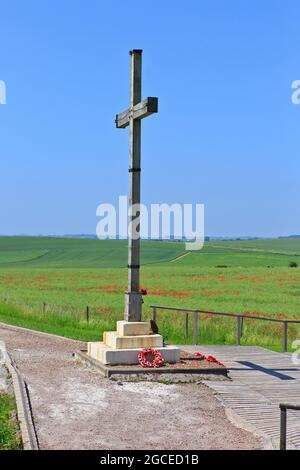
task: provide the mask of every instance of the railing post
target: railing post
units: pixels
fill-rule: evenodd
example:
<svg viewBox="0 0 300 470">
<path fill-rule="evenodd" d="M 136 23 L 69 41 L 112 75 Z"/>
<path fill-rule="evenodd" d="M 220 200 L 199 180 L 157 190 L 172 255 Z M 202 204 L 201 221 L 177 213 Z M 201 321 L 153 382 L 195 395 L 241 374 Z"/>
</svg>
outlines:
<svg viewBox="0 0 300 470">
<path fill-rule="evenodd" d="M 236 343 L 239 347 L 240 346 L 241 340 L 241 320 L 242 320 L 240 316 L 237 316 L 236 333 Z"/>
<path fill-rule="evenodd" d="M 152 307 L 152 320 L 156 322 L 157 314 L 157 309 L 154 307 Z"/>
<path fill-rule="evenodd" d="M 86 309 L 86 321 L 89 322 L 89 307 L 87 304 Z"/>
<path fill-rule="evenodd" d="M 189 318 L 189 314 L 187 313 L 186 312 L 185 319 L 185 337 L 187 340 L 188 336 L 188 326 L 189 326 L 188 322 Z"/>
<path fill-rule="evenodd" d="M 198 314 L 196 311 L 194 314 L 194 346 L 196 347 L 198 344 Z"/>
<path fill-rule="evenodd" d="M 280 450 L 286 450 L 286 442 L 287 424 L 287 410 L 285 406 L 280 405 Z"/>
<path fill-rule="evenodd" d="M 288 322 L 284 321 L 283 339 L 283 351 L 286 352 L 287 352 L 288 348 Z"/>
</svg>

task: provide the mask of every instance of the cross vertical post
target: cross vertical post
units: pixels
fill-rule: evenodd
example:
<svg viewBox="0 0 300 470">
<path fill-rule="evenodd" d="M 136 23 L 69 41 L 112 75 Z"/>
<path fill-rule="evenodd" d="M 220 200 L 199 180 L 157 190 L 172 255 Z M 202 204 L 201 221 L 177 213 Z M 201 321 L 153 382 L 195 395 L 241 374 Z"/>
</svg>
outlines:
<svg viewBox="0 0 300 470">
<path fill-rule="evenodd" d="M 140 190 L 141 168 L 141 120 L 149 115 L 157 112 L 158 104 L 158 98 L 150 97 L 142 101 L 142 49 L 135 49 L 130 52 L 130 108 L 116 116 L 116 128 L 124 128 L 130 125 L 130 156 L 129 175 L 130 187 L 129 210 L 128 252 L 128 290 L 125 294 L 125 308 L 124 317 L 125 321 L 133 322 L 137 322 L 141 321 L 142 313 L 142 294 L 140 290 Z"/>
<path fill-rule="evenodd" d="M 142 296 L 140 292 L 140 225 L 139 220 L 137 226 L 134 222 L 137 217 L 140 217 L 140 192 L 141 162 L 141 120 L 135 119 L 131 115 L 130 120 L 130 160 L 129 175 L 130 181 L 129 218 L 130 228 L 129 226 L 128 253 L 128 291 L 125 298 L 125 321 L 141 321 L 142 307 Z M 130 107 L 132 108 L 141 101 L 142 85 L 142 50 L 134 50 L 130 52 Z"/>
</svg>

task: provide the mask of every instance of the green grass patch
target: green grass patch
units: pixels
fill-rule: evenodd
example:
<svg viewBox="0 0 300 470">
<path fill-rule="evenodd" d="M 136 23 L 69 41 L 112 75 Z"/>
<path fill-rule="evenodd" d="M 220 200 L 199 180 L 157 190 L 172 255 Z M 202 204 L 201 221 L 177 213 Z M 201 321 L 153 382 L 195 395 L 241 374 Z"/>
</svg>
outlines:
<svg viewBox="0 0 300 470">
<path fill-rule="evenodd" d="M 21 450 L 22 446 L 21 444 L 20 433 L 17 425 L 17 421 L 15 415 L 16 411 L 16 407 L 14 398 L 8 394 L 0 393 L 0 450 Z"/>
<path fill-rule="evenodd" d="M 23 307 L 4 304 L 0 304 L 0 322 L 53 334 L 82 341 L 101 341 L 103 332 L 115 330 L 116 326 L 116 321 L 122 319 L 122 314 L 105 315 L 101 318 L 90 318 L 89 323 L 84 316 L 77 316 L 69 312 L 65 314 L 50 312 L 42 313 L 37 311 L 32 307 Z M 200 314 L 198 328 L 198 339 L 199 349 L 202 345 L 234 345 L 236 340 L 236 319 L 224 317 Z M 283 326 L 278 323 L 255 320 L 245 317 L 241 345 L 257 345 L 278 351 L 282 351 L 283 337 Z M 167 343 L 180 344 L 194 344 L 193 321 L 193 314 L 189 314 L 188 325 L 188 334 L 186 335 L 185 313 L 163 312 L 159 310 L 157 320 L 160 332 L 164 337 Z M 297 325 L 290 325 L 288 349 L 292 352 L 292 341 L 299 337 L 300 329 Z M 144 320 L 151 319 L 151 313 L 148 308 L 144 313 Z"/>
<path fill-rule="evenodd" d="M 50 313 L 43 314 L 34 310 L 34 308 L 0 304 L 0 321 L 4 323 L 53 334 L 82 341 L 98 341 L 101 339 L 103 331 L 112 330 L 115 326 L 115 322 L 112 318 L 110 319 L 97 320 L 93 319 L 88 323 L 84 318 L 80 319 L 68 314 L 63 315 L 61 314 Z"/>
</svg>

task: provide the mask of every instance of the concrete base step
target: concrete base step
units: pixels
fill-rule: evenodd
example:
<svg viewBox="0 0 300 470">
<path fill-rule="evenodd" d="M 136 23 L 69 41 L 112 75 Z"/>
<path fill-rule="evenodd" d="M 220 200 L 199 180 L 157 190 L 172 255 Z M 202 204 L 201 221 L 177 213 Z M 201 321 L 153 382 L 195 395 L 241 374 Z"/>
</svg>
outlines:
<svg viewBox="0 0 300 470">
<path fill-rule="evenodd" d="M 88 345 L 88 355 L 104 364 L 109 364 L 113 365 L 120 364 L 138 364 L 138 353 L 144 348 L 139 348 L 117 349 L 109 347 L 103 342 L 89 342 Z M 167 345 L 169 346 L 155 348 L 161 353 L 166 363 L 175 363 L 180 361 L 180 350 L 177 346 Z"/>
</svg>

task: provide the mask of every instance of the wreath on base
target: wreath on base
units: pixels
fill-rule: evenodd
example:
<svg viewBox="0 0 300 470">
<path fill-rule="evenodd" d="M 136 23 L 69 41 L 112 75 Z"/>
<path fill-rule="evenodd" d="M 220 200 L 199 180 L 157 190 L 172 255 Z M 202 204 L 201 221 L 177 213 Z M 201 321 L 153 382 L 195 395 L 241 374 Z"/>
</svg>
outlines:
<svg viewBox="0 0 300 470">
<path fill-rule="evenodd" d="M 164 362 L 164 360 L 161 353 L 157 350 L 153 348 L 148 348 L 138 353 L 138 360 L 140 365 L 144 368 L 158 368 L 162 366 Z"/>
</svg>

